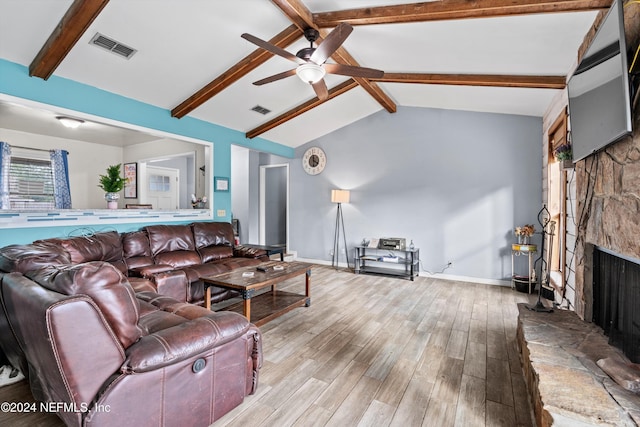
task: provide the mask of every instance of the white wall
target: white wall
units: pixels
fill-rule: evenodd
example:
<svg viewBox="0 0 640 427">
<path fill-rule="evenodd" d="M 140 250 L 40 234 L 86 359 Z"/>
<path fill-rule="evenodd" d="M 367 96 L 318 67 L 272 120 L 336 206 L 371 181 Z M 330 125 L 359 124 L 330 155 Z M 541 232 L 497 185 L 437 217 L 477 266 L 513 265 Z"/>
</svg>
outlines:
<svg viewBox="0 0 640 427">
<path fill-rule="evenodd" d="M 98 144 L 94 144 L 83 141 L 74 140 L 29 133 L 0 128 L 0 139 L 12 145 L 42 149 L 63 149 L 69 152 L 68 160 L 72 205 L 73 209 L 105 209 L 104 191 L 98 187 L 98 175 L 106 173 L 107 166 L 122 163 L 123 159 L 123 148 Z M 124 207 L 124 203 L 121 197 L 120 207 Z"/>
</svg>

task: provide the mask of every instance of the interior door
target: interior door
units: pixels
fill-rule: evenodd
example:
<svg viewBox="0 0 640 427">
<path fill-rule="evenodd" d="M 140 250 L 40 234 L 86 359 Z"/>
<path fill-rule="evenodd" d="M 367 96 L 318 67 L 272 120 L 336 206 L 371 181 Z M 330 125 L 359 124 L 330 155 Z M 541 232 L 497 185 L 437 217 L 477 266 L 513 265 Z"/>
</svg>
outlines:
<svg viewBox="0 0 640 427">
<path fill-rule="evenodd" d="M 261 184 L 260 227 L 260 243 L 268 245 L 288 245 L 288 208 L 289 174 L 288 165 L 270 165 L 268 166 L 261 166 L 260 177 Z"/>
<path fill-rule="evenodd" d="M 175 169 L 159 167 L 147 165 L 146 182 L 146 199 L 140 203 L 152 204 L 154 209 L 179 209 L 179 170 Z"/>
</svg>

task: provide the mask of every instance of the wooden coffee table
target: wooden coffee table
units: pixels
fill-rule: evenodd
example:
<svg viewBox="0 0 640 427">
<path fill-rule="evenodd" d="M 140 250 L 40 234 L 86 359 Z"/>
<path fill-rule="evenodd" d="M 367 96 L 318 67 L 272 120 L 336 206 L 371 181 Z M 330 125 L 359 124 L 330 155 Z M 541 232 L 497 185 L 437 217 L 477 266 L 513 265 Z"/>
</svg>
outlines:
<svg viewBox="0 0 640 427">
<path fill-rule="evenodd" d="M 210 286 L 216 286 L 222 288 L 235 290 L 241 293 L 243 301 L 224 308 L 224 310 L 234 311 L 242 314 L 258 327 L 292 310 L 293 308 L 310 305 L 311 264 L 299 262 L 266 262 L 258 266 L 267 268 L 266 272 L 258 271 L 256 266 L 242 267 L 229 272 L 212 276 L 202 277 L 205 288 L 205 305 L 207 309 L 211 309 L 210 298 Z M 285 291 L 277 291 L 277 284 L 288 279 L 305 274 L 305 295 Z M 260 293 L 256 292 L 267 287 L 271 287 L 270 291 Z M 253 273 L 253 277 L 245 277 L 244 273 Z M 276 270 L 277 266 L 282 266 L 282 270 Z"/>
</svg>

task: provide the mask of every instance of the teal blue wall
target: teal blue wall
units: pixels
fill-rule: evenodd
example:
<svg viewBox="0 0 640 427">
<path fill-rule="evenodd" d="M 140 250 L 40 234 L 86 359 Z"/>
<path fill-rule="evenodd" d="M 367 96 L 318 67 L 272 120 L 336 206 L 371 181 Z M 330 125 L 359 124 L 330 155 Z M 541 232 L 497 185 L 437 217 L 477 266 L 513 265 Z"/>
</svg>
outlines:
<svg viewBox="0 0 640 427">
<path fill-rule="evenodd" d="M 0 58 L 0 93 L 53 106 L 81 112 L 117 121 L 212 143 L 214 154 L 214 176 L 231 177 L 231 144 L 240 145 L 259 151 L 266 152 L 289 158 L 294 158 L 294 149 L 262 138 L 247 139 L 243 133 L 205 121 L 189 117 L 178 119 L 171 117 L 170 110 L 161 108 L 64 78 L 53 76 L 46 80 L 29 76 L 27 67 Z M 72 231 L 64 227 L 53 227 L 34 229 L 5 229 L 1 231 L 0 245 L 14 242 L 18 243 L 44 237 L 65 235 Z M 227 216 L 215 220 L 231 221 L 231 192 L 214 192 L 214 208 L 226 210 Z M 121 228 L 140 228 L 143 224 L 134 224 L 130 227 L 125 224 Z M 230 187 L 233 192 L 232 181 Z"/>
<path fill-rule="evenodd" d="M 139 223 L 125 223 L 114 225 L 99 224 L 76 226 L 58 226 L 10 229 L 0 229 L 0 248 L 12 244 L 26 244 L 41 239 L 56 237 L 64 237 L 84 235 L 115 230 L 121 232 L 134 231 L 151 224 Z M 183 221 L 173 222 L 172 220 L 171 224 L 187 224 L 194 221 Z"/>
</svg>

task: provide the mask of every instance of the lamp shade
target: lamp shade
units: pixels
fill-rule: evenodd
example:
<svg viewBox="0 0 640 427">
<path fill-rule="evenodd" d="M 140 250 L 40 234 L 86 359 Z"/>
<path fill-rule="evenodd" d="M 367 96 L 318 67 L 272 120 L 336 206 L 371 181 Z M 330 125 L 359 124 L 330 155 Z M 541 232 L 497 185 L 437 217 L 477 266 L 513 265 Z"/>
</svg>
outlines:
<svg viewBox="0 0 640 427">
<path fill-rule="evenodd" d="M 350 192 L 351 191 L 347 190 L 333 189 L 335 190 L 331 190 L 331 202 L 334 203 L 349 203 L 350 199 Z"/>
<path fill-rule="evenodd" d="M 306 83 L 313 84 L 317 82 L 323 78 L 325 74 L 325 70 L 322 66 L 312 63 L 308 63 L 300 65 L 296 69 L 296 73 L 301 80 Z"/>
</svg>

